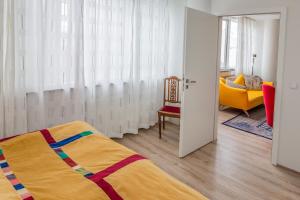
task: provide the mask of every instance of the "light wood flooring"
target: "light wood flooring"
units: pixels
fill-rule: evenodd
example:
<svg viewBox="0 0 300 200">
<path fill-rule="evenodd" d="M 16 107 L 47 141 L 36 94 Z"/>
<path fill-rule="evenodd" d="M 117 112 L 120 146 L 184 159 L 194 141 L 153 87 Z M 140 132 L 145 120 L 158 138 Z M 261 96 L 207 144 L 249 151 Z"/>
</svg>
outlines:
<svg viewBox="0 0 300 200">
<path fill-rule="evenodd" d="M 169 123 L 166 124 L 166 130 L 164 130 L 162 140 L 158 139 L 158 127 L 156 126 L 148 130 L 141 130 L 139 135 L 132 135 L 128 134 L 122 139 L 116 139 L 116 141 L 134 150 L 150 159 L 165 171 L 203 194 L 210 199 L 227 200 L 241 200 L 245 199 L 254 200 L 263 199 L 268 200 L 283 199 L 281 200 L 295 199 L 300 200 L 300 174 L 280 167 L 271 166 L 271 148 L 272 144 L 270 140 L 224 126 L 220 123 L 235 116 L 236 112 L 226 111 L 221 111 L 219 117 L 219 133 L 217 142 L 210 144 L 182 159 L 177 157 L 178 153 L 179 126 Z"/>
</svg>

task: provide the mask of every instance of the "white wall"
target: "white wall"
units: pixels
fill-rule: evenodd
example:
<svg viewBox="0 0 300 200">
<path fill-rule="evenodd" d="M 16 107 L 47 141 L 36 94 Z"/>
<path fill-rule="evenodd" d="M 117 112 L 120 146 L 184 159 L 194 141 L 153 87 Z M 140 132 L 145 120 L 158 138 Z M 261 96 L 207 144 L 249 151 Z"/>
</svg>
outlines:
<svg viewBox="0 0 300 200">
<path fill-rule="evenodd" d="M 300 147 L 300 131 L 299 127 L 300 119 L 299 115 L 300 111 L 300 93 L 299 89 L 300 79 L 299 77 L 300 73 L 300 36 L 300 1 L 296 0 L 212 0 L 212 12 L 216 14 L 220 14 L 232 11 L 242 11 L 252 9 L 260 9 L 269 8 L 288 7 L 287 25 L 287 32 L 285 53 L 284 70 L 282 88 L 283 86 L 282 102 L 280 114 L 280 128 L 278 160 L 279 164 L 300 172 L 300 161 L 299 157 Z"/>
<path fill-rule="evenodd" d="M 277 70 L 278 60 L 279 31 L 280 23 L 279 25 L 279 20 L 274 19 L 276 20 L 269 19 L 271 20 L 265 20 L 264 23 L 264 34 L 263 49 L 263 53 L 261 73 L 261 77 L 266 81 L 272 81 L 272 82 L 276 81 Z"/>
<path fill-rule="evenodd" d="M 210 12 L 211 10 L 211 0 L 187 0 L 187 7 L 193 8 L 199 10 L 206 12 Z"/>
<path fill-rule="evenodd" d="M 261 77 L 266 81 L 272 81 L 272 82 L 276 81 L 278 54 L 279 33 L 280 23 L 278 19 L 271 19 L 260 17 L 263 19 L 255 19 L 255 41 L 254 50 L 257 55 L 255 62 L 254 69 L 254 75 L 257 75 Z"/>
</svg>

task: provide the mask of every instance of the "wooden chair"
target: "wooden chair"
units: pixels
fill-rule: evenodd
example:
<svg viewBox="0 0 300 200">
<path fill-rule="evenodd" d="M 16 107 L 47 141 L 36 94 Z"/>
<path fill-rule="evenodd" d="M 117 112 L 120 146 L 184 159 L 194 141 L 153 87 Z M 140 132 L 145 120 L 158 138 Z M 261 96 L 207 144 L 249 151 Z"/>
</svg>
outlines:
<svg viewBox="0 0 300 200">
<path fill-rule="evenodd" d="M 163 129 L 165 129 L 165 117 L 178 118 L 180 118 L 180 107 L 175 106 L 167 105 L 167 103 L 175 104 L 176 103 L 180 103 L 179 92 L 180 83 L 180 79 L 178 77 L 174 76 L 167 78 L 165 78 L 164 83 L 164 99 L 163 106 L 158 112 L 159 135 L 160 140 L 162 136 L 161 129 L 161 123 L 163 120 Z"/>
</svg>

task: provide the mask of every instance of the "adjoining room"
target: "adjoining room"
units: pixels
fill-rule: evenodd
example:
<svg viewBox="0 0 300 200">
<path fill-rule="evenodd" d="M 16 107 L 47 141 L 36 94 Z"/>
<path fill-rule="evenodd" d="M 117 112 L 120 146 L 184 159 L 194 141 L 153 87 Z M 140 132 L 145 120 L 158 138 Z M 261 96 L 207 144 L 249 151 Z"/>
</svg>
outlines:
<svg viewBox="0 0 300 200">
<path fill-rule="evenodd" d="M 277 73 L 280 25 L 280 14 L 263 14 L 259 15 L 230 16 L 222 18 L 222 31 L 221 54 L 219 102 L 220 106 L 219 119 L 221 124 L 220 128 L 230 127 L 234 131 L 238 133 L 249 133 L 272 140 L 273 136 L 272 132 L 274 116 L 275 93 Z"/>
</svg>

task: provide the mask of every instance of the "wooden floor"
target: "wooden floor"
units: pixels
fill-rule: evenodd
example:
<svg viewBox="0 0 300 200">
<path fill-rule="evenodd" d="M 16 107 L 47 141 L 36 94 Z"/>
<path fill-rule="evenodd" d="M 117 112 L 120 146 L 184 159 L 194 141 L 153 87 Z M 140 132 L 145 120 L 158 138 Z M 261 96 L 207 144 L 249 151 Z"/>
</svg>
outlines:
<svg viewBox="0 0 300 200">
<path fill-rule="evenodd" d="M 148 130 L 141 130 L 139 135 L 127 135 L 122 139 L 117 139 L 116 141 L 134 150 L 150 159 L 162 169 L 183 182 L 189 185 L 211 199 L 225 200 L 246 199 L 253 200 L 264 199 L 268 200 L 281 199 L 283 200 L 294 199 L 300 200 L 300 174 L 288 170 L 280 167 L 275 167 L 271 165 L 271 141 L 267 139 L 227 127 L 220 123 L 233 117 L 236 113 L 221 111 L 219 117 L 219 133 L 217 142 L 206 146 L 201 149 L 182 159 L 178 158 L 178 148 L 179 126 L 169 123 L 167 124 L 166 129 L 163 133 L 163 139 L 158 140 L 158 126 L 154 127 Z"/>
</svg>

